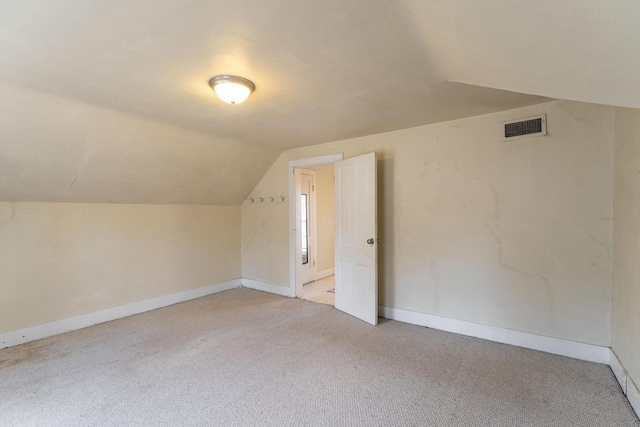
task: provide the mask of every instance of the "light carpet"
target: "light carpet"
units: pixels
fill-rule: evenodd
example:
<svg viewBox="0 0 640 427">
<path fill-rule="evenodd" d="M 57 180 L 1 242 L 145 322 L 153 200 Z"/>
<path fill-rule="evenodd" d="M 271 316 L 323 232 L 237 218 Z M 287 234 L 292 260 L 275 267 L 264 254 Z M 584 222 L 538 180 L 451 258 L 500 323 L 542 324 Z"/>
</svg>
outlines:
<svg viewBox="0 0 640 427">
<path fill-rule="evenodd" d="M 41 426 L 127 425 L 216 426 L 640 426 L 609 367 L 383 319 L 376 328 L 327 306 L 301 300 L 289 299 L 249 289 L 235 289 L 184 303 L 0 351 L 0 425 Z"/>
</svg>

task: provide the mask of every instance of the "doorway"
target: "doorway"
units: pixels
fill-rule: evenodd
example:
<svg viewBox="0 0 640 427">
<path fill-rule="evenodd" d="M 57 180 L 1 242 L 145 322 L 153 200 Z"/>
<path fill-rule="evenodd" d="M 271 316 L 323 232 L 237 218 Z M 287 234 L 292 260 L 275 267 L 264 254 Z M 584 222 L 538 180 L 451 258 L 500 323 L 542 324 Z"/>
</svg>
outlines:
<svg viewBox="0 0 640 427">
<path fill-rule="evenodd" d="M 325 304 L 333 299 L 335 308 L 377 326 L 378 294 L 377 275 L 378 251 L 377 224 L 376 153 L 372 152 L 343 160 L 343 153 L 289 161 L 289 194 L 291 202 L 289 206 L 290 241 L 290 283 L 292 294 L 299 298 L 313 298 L 313 294 L 324 292 L 335 294 L 330 298 L 323 298 Z M 329 232 L 318 231 L 317 171 L 312 168 L 330 164 L 333 169 L 334 230 L 333 241 L 333 265 L 334 275 L 320 278 L 318 272 L 319 237 L 333 234 Z M 334 289 L 325 289 L 331 282 L 335 282 Z"/>
<path fill-rule="evenodd" d="M 334 268 L 334 176 L 333 164 L 327 164 L 308 168 L 296 168 L 295 172 L 296 186 L 299 190 L 299 215 L 297 231 L 300 235 L 300 245 L 297 256 L 298 260 L 298 273 L 297 280 L 302 283 L 302 294 L 298 296 L 303 299 L 333 306 L 335 301 Z"/>
<path fill-rule="evenodd" d="M 304 290 L 304 285 L 308 277 L 301 273 L 304 260 L 302 252 L 302 232 L 300 228 L 302 225 L 302 201 L 300 195 L 303 194 L 300 187 L 301 181 L 301 170 L 308 170 L 317 166 L 332 165 L 336 162 L 343 159 L 343 153 L 334 154 L 303 159 L 293 160 L 289 162 L 289 199 L 291 202 L 289 206 L 290 242 L 289 248 L 290 270 L 290 285 L 292 295 L 299 298 L 303 296 Z M 310 232 L 314 232 L 313 227 Z"/>
<path fill-rule="evenodd" d="M 299 235 L 298 258 L 298 279 L 303 286 L 316 280 L 317 246 L 317 221 L 316 172 L 311 169 L 296 168 L 295 172 L 296 186 L 298 189 L 297 199 L 299 214 L 298 216 L 299 220 L 297 227 Z"/>
</svg>

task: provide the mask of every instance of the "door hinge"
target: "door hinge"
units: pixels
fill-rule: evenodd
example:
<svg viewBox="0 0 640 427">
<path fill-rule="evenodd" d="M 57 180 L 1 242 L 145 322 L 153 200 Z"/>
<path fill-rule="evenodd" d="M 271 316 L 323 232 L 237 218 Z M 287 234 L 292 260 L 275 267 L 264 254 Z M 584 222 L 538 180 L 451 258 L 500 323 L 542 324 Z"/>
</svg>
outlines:
<svg viewBox="0 0 640 427">
<path fill-rule="evenodd" d="M 312 185 L 312 191 L 315 191 L 315 187 L 316 186 Z"/>
</svg>

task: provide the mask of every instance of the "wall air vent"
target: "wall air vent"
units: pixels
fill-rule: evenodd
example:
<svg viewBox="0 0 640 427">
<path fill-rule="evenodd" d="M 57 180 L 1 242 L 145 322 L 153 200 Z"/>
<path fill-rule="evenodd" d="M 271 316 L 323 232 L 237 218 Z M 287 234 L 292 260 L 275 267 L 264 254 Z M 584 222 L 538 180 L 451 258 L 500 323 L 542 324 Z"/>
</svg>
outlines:
<svg viewBox="0 0 640 427">
<path fill-rule="evenodd" d="M 509 141 L 526 137 L 541 136 L 547 135 L 546 124 L 546 115 L 535 116 L 503 123 L 502 136 L 502 141 Z"/>
</svg>

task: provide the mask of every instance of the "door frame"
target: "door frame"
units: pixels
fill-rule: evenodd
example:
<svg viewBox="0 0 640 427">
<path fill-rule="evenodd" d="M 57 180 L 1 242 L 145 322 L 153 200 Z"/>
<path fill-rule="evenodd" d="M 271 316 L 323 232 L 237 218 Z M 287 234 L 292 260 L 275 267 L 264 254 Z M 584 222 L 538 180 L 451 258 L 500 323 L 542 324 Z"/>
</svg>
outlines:
<svg viewBox="0 0 640 427">
<path fill-rule="evenodd" d="M 306 168 L 334 163 L 345 158 L 343 153 L 332 154 L 314 157 L 298 159 L 289 161 L 289 166 L 288 170 L 289 178 L 289 251 L 290 294 L 296 297 L 301 296 L 301 292 L 298 292 L 296 284 L 296 230 L 297 225 L 295 183 L 295 168 Z"/>
<path fill-rule="evenodd" d="M 296 226 L 301 222 L 301 208 L 298 202 L 298 196 L 302 191 L 301 187 L 302 181 L 302 175 L 312 176 L 310 191 L 308 195 L 308 203 L 307 207 L 308 211 L 309 226 L 308 245 L 308 261 L 311 272 L 309 273 L 312 277 L 311 281 L 304 282 L 298 275 L 302 276 L 302 274 L 298 269 L 301 265 L 296 261 L 296 290 L 301 293 L 301 287 L 306 283 L 317 280 L 317 209 L 316 176 L 316 172 L 311 169 L 300 167 L 296 167 L 294 170 L 295 199 L 296 219 Z M 296 254 L 296 260 L 301 260 L 301 241 L 298 241 L 300 234 L 295 234 L 296 242 L 295 246 Z"/>
</svg>

